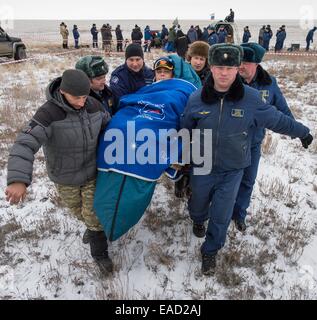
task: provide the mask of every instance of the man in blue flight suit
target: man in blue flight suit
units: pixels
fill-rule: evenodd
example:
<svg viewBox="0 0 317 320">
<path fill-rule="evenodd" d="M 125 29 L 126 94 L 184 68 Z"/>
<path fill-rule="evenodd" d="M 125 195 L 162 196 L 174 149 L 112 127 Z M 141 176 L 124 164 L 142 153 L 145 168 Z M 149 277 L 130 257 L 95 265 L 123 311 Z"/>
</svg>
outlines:
<svg viewBox="0 0 317 320">
<path fill-rule="evenodd" d="M 115 108 L 119 105 L 119 99 L 124 95 L 133 93 L 145 86 L 153 83 L 154 75 L 153 70 L 147 67 L 144 62 L 144 54 L 141 45 L 133 43 L 126 48 L 125 56 L 126 62 L 122 65 L 115 69 L 112 73 L 110 81 L 110 87 L 114 95 Z"/>
<path fill-rule="evenodd" d="M 98 35 L 99 31 L 97 29 L 96 24 L 93 24 L 91 29 L 90 31 L 93 38 L 93 48 L 98 48 Z"/>
<path fill-rule="evenodd" d="M 91 85 L 90 96 L 98 100 L 111 115 L 113 114 L 113 107 L 114 103 L 113 99 L 113 95 L 110 89 L 106 84 L 106 75 L 109 70 L 109 68 L 103 57 L 99 56 L 94 56 L 90 55 L 81 58 L 76 64 L 75 69 L 84 71 L 89 78 Z"/>
<path fill-rule="evenodd" d="M 196 129 L 200 130 L 200 137 L 205 137 L 203 142 L 193 139 L 192 144 L 199 143 L 201 148 L 212 146 L 212 158 L 209 162 L 213 165 L 204 164 L 205 168 L 212 168 L 206 175 L 197 175 L 198 164 L 192 163 L 192 169 L 190 180 L 192 195 L 189 201 L 189 210 L 193 225 L 193 232 L 200 237 L 204 228 L 204 222 L 209 219 L 205 241 L 201 246 L 202 262 L 202 273 L 207 276 L 215 273 L 217 252 L 224 246 L 227 232 L 232 216 L 233 209 L 244 171 L 251 164 L 251 145 L 253 136 L 258 127 L 265 127 L 279 133 L 301 138 L 303 146 L 307 147 L 313 140 L 308 128 L 277 110 L 263 99 L 259 91 L 243 84 L 239 75 L 238 71 L 243 53 L 242 47 L 230 44 L 218 44 L 211 47 L 209 51 L 209 61 L 211 73 L 203 88 L 192 94 L 181 118 L 181 127 L 189 130 Z M 212 129 L 212 141 L 207 140 L 204 129 Z"/>
<path fill-rule="evenodd" d="M 256 43 L 248 43 L 240 45 L 243 47 L 244 53 L 241 65 L 239 69 L 239 74 L 243 79 L 244 83 L 255 89 L 259 90 L 263 98 L 271 105 L 275 106 L 280 111 L 289 117 L 294 118 L 280 89 L 275 78 L 268 74 L 268 72 L 263 69 L 260 64 L 266 52 L 262 46 Z M 251 165 L 244 169 L 244 173 L 236 201 L 233 213 L 233 217 L 236 226 L 239 231 L 244 232 L 246 228 L 245 220 L 250 203 L 252 191 L 254 186 L 258 170 L 259 163 L 261 155 L 261 145 L 265 135 L 265 128 L 258 128 L 256 131 L 252 141 L 251 150 Z"/>
<path fill-rule="evenodd" d="M 210 46 L 218 43 L 218 36 L 216 32 L 215 27 L 211 26 L 209 26 L 208 29 L 208 43 Z"/>
<path fill-rule="evenodd" d="M 306 37 L 306 43 L 307 43 L 306 47 L 306 51 L 309 51 L 310 45 L 310 43 L 313 43 L 313 39 L 314 33 L 317 29 L 317 27 L 315 27 L 309 31 Z"/>
</svg>

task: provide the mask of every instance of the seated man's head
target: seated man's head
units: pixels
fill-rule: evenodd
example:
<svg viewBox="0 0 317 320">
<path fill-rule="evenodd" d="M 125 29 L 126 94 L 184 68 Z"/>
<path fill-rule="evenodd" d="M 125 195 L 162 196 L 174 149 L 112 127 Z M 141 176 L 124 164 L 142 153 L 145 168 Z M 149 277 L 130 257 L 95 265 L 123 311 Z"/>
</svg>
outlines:
<svg viewBox="0 0 317 320">
<path fill-rule="evenodd" d="M 84 107 L 85 104 L 90 91 L 90 82 L 88 77 L 83 71 L 79 70 L 74 70 L 70 69 L 65 71 L 62 76 L 62 79 L 60 87 L 60 92 L 66 100 L 73 108 L 78 110 Z"/>
<path fill-rule="evenodd" d="M 77 70 L 81 70 L 86 73 L 90 80 L 91 85 L 91 89 L 95 91 L 101 91 L 105 88 L 106 76 L 109 70 L 107 63 L 104 61 L 103 57 L 99 56 L 93 56 L 89 55 L 89 56 L 82 57 L 76 64 L 76 66 L 75 66 Z"/>
<path fill-rule="evenodd" d="M 158 59 L 154 62 L 154 64 L 153 69 L 155 73 L 155 81 L 165 80 L 173 78 L 174 74 L 174 64 L 173 60 L 168 57 L 162 57 Z"/>
<path fill-rule="evenodd" d="M 131 43 L 133 44 L 128 45 L 125 52 L 125 57 L 127 66 L 131 71 L 138 72 L 143 68 L 144 64 L 144 54 L 141 45 L 135 43 Z"/>
<path fill-rule="evenodd" d="M 188 61 L 196 72 L 201 72 L 204 68 L 208 63 L 208 56 L 209 46 L 206 42 L 200 41 L 195 41 L 190 47 L 187 54 L 187 59 Z"/>
</svg>

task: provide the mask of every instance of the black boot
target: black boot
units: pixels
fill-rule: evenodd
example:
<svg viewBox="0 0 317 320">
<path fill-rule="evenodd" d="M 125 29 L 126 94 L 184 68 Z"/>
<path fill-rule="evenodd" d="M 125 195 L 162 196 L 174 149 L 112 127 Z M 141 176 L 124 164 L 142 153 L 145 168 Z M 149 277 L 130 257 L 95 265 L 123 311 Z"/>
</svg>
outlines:
<svg viewBox="0 0 317 320">
<path fill-rule="evenodd" d="M 216 255 L 217 254 L 213 255 L 202 254 L 202 271 L 203 275 L 208 275 L 206 276 L 214 275 L 216 268 Z"/>
<path fill-rule="evenodd" d="M 193 223 L 193 232 L 196 237 L 201 238 L 205 237 L 206 232 L 206 228 L 205 228 L 204 224 Z"/>
<path fill-rule="evenodd" d="M 246 231 L 247 227 L 247 224 L 246 226 L 245 221 L 239 220 L 234 220 L 235 225 L 238 230 L 243 233 Z"/>
<path fill-rule="evenodd" d="M 89 234 L 89 241 L 90 245 L 91 255 L 97 264 L 100 270 L 103 275 L 109 275 L 113 270 L 113 264 L 111 260 L 108 255 L 108 248 L 107 239 L 103 231 L 91 231 L 90 229 Z"/>
<path fill-rule="evenodd" d="M 187 189 L 189 186 L 189 175 L 185 174 L 176 182 L 175 183 L 175 188 L 174 192 L 176 197 L 179 198 L 183 198 L 186 193 L 187 193 Z"/>
</svg>

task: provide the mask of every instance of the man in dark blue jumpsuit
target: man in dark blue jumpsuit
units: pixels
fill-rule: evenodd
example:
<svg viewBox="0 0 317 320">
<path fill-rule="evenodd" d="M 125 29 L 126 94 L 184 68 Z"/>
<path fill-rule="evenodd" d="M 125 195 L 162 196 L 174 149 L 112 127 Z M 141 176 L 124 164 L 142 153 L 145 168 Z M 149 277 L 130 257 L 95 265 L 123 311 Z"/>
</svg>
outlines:
<svg viewBox="0 0 317 320">
<path fill-rule="evenodd" d="M 263 98 L 271 105 L 275 106 L 280 111 L 289 117 L 294 118 L 280 89 L 275 78 L 270 75 L 262 68 L 260 64 L 266 51 L 263 47 L 256 43 L 250 43 L 246 44 L 242 44 L 244 51 L 243 61 L 239 69 L 239 74 L 243 79 L 244 83 L 255 89 L 259 90 Z M 258 170 L 259 163 L 261 155 L 261 145 L 265 135 L 265 128 L 257 128 L 251 144 L 251 165 L 244 169 L 244 173 L 234 208 L 233 217 L 236 227 L 243 232 L 246 228 L 245 220 L 247 213 L 247 209 L 250 205 L 250 201 Z"/>
<path fill-rule="evenodd" d="M 315 27 L 309 31 L 306 37 L 306 43 L 307 43 L 306 47 L 306 51 L 309 51 L 310 45 L 310 43 L 313 43 L 313 39 L 314 33 L 317 29 L 317 27 Z"/>
<path fill-rule="evenodd" d="M 138 90 L 145 86 L 153 83 L 154 78 L 154 74 L 153 70 L 147 67 L 144 62 L 144 54 L 141 45 L 135 43 L 131 43 L 126 49 L 125 55 L 126 63 L 118 67 L 112 72 L 110 82 L 110 87 L 113 93 L 114 97 L 115 108 L 119 105 L 119 101 L 122 96 L 128 94 L 134 93 Z"/>
<path fill-rule="evenodd" d="M 282 113 L 262 99 L 260 92 L 243 84 L 238 74 L 238 70 L 244 50 L 240 46 L 225 44 L 219 44 L 211 47 L 209 53 L 209 60 L 211 75 L 203 87 L 192 94 L 181 118 L 181 127 L 189 130 L 196 129 L 200 130 L 200 139 L 193 139 L 192 144 L 201 147 L 200 154 L 204 153 L 204 149 L 212 147 L 212 159 L 209 159 L 209 163 L 202 165 L 206 168 L 211 168 L 206 175 L 198 175 L 197 171 L 201 166 L 193 162 L 190 180 L 192 195 L 189 202 L 190 216 L 194 223 L 193 232 L 200 231 L 204 228 L 204 222 L 209 219 L 205 241 L 201 246 L 202 262 L 202 273 L 207 276 L 215 273 L 217 252 L 224 246 L 227 232 L 232 216 L 233 209 L 245 168 L 249 167 L 251 163 L 251 149 L 252 139 L 258 127 L 268 128 L 279 133 L 301 138 L 303 146 L 307 148 L 313 139 L 308 128 Z M 212 130 L 212 138 L 206 137 L 206 129 Z M 192 159 L 196 158 L 192 151 Z"/>
</svg>

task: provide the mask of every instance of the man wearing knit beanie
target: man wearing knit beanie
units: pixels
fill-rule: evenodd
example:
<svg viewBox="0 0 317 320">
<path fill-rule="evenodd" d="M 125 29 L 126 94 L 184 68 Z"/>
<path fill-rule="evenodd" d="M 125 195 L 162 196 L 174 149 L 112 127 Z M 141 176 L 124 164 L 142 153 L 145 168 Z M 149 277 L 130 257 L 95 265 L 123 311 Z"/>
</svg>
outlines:
<svg viewBox="0 0 317 320">
<path fill-rule="evenodd" d="M 88 77 L 83 71 L 79 70 L 70 70 L 65 71 L 62 76 L 60 87 L 60 91 L 67 101 L 72 107 L 76 109 L 80 109 L 84 107 L 86 101 L 90 91 L 90 82 Z"/>
<path fill-rule="evenodd" d="M 119 101 L 122 96 L 128 94 L 133 93 L 145 86 L 153 83 L 154 75 L 153 70 L 147 67 L 144 62 L 144 54 L 141 45 L 133 43 L 126 47 L 125 58 L 126 59 L 125 63 L 114 70 L 111 76 L 110 83 L 110 87 L 113 93 L 114 97 L 114 112 L 119 106 Z"/>
<path fill-rule="evenodd" d="M 200 78 L 204 85 L 205 81 L 210 73 L 208 62 L 208 52 L 210 47 L 206 42 L 202 41 L 195 41 L 190 47 L 187 54 L 187 59 Z"/>
<path fill-rule="evenodd" d="M 66 70 L 62 76 L 52 81 L 49 85 L 46 92 L 47 101 L 42 105 L 19 135 L 10 152 L 8 163 L 7 186 L 5 193 L 7 201 L 11 204 L 16 204 L 25 199 L 28 187 L 32 182 L 32 177 L 34 156 L 41 147 L 43 148 L 48 176 L 54 182 L 59 196 L 72 215 L 84 224 L 88 230 L 91 256 L 95 261 L 103 274 L 108 275 L 112 270 L 112 262 L 108 255 L 108 249 L 107 240 L 100 224 L 93 210 L 93 198 L 96 181 L 96 150 L 100 132 L 105 128 L 110 118 L 109 114 L 97 100 L 88 96 L 90 91 L 90 80 L 82 70 Z"/>
<path fill-rule="evenodd" d="M 128 45 L 125 52 L 125 58 L 126 60 L 130 58 L 131 57 L 142 57 L 140 58 L 144 59 L 144 53 L 142 48 L 141 45 L 135 43 L 131 43 L 133 44 Z"/>
</svg>

